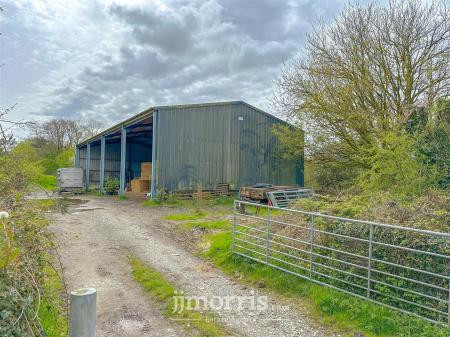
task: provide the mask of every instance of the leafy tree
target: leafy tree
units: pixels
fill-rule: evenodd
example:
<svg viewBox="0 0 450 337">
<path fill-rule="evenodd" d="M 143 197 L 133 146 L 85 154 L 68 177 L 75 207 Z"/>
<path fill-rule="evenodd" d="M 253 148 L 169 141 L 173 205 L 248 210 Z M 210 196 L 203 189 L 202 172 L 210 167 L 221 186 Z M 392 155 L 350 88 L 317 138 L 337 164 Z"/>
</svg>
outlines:
<svg viewBox="0 0 450 337">
<path fill-rule="evenodd" d="M 320 24 L 308 35 L 304 54 L 286 65 L 278 82 L 274 102 L 289 118 L 302 124 L 308 135 L 310 159 L 319 165 L 345 171 L 353 170 L 350 176 L 355 177 L 366 170 L 373 170 L 373 161 L 367 161 L 367 153 L 376 148 L 389 150 L 391 143 L 385 141 L 394 133 L 404 140 L 403 135 L 414 111 L 421 106 L 425 108 L 424 112 L 428 114 L 438 98 L 448 96 L 450 87 L 450 8 L 444 3 L 433 2 L 428 5 L 414 0 L 400 1 L 393 0 L 385 6 L 374 3 L 363 6 L 358 3 L 348 5 L 331 24 Z"/>
<path fill-rule="evenodd" d="M 414 139 L 404 134 L 389 132 L 384 134 L 382 139 L 384 147 L 375 146 L 367 149 L 365 159 L 371 168 L 363 171 L 359 178 L 359 183 L 362 188 L 367 191 L 388 191 L 395 195 L 412 197 L 422 194 L 425 190 L 434 184 L 439 175 L 437 168 L 433 165 L 425 165 L 416 158 L 416 145 Z"/>
<path fill-rule="evenodd" d="M 450 100 L 440 99 L 428 114 L 424 109 L 417 109 L 413 115 L 411 121 L 408 125 L 408 132 L 414 136 L 416 140 L 415 145 L 415 150 L 419 162 L 430 167 L 434 166 L 438 169 L 439 173 L 437 180 L 438 185 L 442 188 L 450 188 Z"/>
</svg>

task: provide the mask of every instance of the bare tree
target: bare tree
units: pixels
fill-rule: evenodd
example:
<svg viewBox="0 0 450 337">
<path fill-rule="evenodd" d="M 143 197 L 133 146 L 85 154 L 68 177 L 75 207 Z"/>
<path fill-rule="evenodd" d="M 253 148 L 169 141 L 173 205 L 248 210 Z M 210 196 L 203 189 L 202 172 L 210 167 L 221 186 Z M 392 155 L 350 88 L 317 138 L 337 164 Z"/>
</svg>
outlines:
<svg viewBox="0 0 450 337">
<path fill-rule="evenodd" d="M 8 113 L 17 105 L 14 105 L 7 108 L 0 107 L 0 155 L 8 153 L 16 144 L 16 140 L 12 132 L 13 129 L 17 127 L 29 127 L 33 125 L 33 122 L 23 121 L 18 121 L 12 120 L 7 117 Z"/>
<path fill-rule="evenodd" d="M 84 121 L 61 118 L 55 118 L 35 125 L 31 127 L 32 137 L 34 141 L 38 146 L 45 147 L 50 151 L 60 151 L 67 148 L 74 147 L 77 143 L 98 133 L 100 129 L 100 125 L 98 122 L 91 120 Z"/>
<path fill-rule="evenodd" d="M 97 134 L 101 131 L 102 127 L 102 125 L 99 121 L 92 119 L 88 119 L 80 123 L 80 125 L 84 128 L 83 137 L 88 138 L 93 136 Z"/>
</svg>

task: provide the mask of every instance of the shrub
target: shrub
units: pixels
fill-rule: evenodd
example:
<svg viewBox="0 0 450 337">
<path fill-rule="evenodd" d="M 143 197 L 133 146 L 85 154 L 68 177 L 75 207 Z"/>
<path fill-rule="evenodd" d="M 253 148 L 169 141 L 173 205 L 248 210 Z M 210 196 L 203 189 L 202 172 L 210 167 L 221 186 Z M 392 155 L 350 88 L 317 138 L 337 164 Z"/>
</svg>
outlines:
<svg viewBox="0 0 450 337">
<path fill-rule="evenodd" d="M 438 176 L 436 168 L 432 165 L 427 166 L 420 163 L 417 158 L 414 140 L 405 134 L 391 132 L 385 134 L 381 139 L 383 146 L 374 146 L 365 151 L 365 161 L 369 164 L 369 169 L 363 171 L 359 178 L 359 186 L 365 191 L 388 191 L 395 195 L 409 198 L 419 195 L 434 184 Z"/>
<path fill-rule="evenodd" d="M 111 194 L 109 195 L 116 194 L 117 194 L 120 186 L 120 182 L 118 178 L 116 177 L 108 177 L 105 181 L 104 187 L 106 194 Z"/>
</svg>

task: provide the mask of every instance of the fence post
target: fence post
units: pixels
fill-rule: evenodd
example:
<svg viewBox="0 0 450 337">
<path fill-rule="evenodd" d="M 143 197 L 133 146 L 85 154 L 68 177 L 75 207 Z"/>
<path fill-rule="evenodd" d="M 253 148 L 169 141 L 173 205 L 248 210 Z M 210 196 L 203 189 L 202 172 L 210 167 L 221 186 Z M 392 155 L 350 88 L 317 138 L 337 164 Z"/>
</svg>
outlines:
<svg viewBox="0 0 450 337">
<path fill-rule="evenodd" d="M 311 215 L 310 228 L 310 278 L 312 281 L 313 267 L 313 256 L 314 238 L 314 229 L 315 225 L 314 223 L 315 219 L 314 215 Z"/>
<path fill-rule="evenodd" d="M 233 215 L 232 232 L 232 254 L 234 254 L 235 250 L 235 237 L 236 219 L 236 206 L 237 202 L 235 199 L 233 206 Z"/>
<path fill-rule="evenodd" d="M 270 253 L 270 207 L 268 207 L 267 210 L 267 221 L 266 246 L 266 263 L 269 263 Z"/>
<path fill-rule="evenodd" d="M 374 228 L 373 224 L 370 225 L 369 242 L 368 262 L 368 274 L 367 293 L 367 298 L 370 299 L 371 295 L 371 269 L 373 245 L 372 243 L 373 241 L 373 234 Z"/>
<path fill-rule="evenodd" d="M 450 279 L 449 281 L 449 290 L 448 305 L 448 326 L 450 329 Z M 448 276 L 450 276 L 450 272 L 449 271 Z"/>
<path fill-rule="evenodd" d="M 78 289 L 71 292 L 70 312 L 69 333 L 69 337 L 95 337 L 96 331 L 96 288 L 81 288 L 83 289 Z"/>
</svg>

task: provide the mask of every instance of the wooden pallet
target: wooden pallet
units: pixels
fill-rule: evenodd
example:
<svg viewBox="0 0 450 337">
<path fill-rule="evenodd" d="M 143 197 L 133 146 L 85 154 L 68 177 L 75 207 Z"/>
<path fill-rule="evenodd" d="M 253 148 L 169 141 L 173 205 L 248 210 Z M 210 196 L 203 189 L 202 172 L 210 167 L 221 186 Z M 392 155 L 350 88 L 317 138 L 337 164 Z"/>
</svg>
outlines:
<svg viewBox="0 0 450 337">
<path fill-rule="evenodd" d="M 229 185 L 228 183 L 220 183 L 218 184 L 217 184 L 215 192 L 217 196 L 225 196 L 229 195 L 230 192 Z"/>
<path fill-rule="evenodd" d="M 270 192 L 278 190 L 283 190 L 292 189 L 296 187 L 290 186 L 281 186 L 269 185 L 271 186 L 263 187 L 241 187 L 240 192 L 240 197 L 245 200 L 257 201 L 267 203 L 268 199 L 267 193 Z"/>
</svg>

